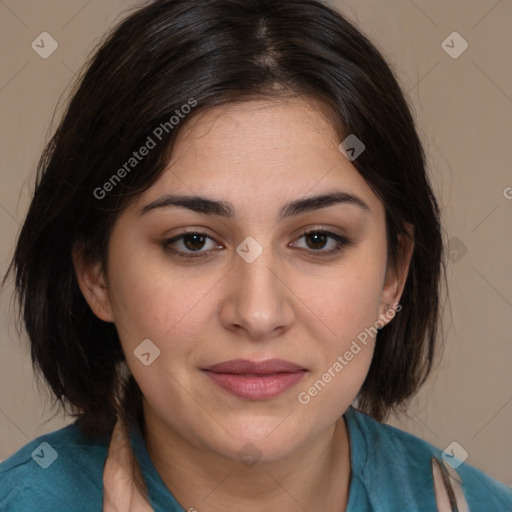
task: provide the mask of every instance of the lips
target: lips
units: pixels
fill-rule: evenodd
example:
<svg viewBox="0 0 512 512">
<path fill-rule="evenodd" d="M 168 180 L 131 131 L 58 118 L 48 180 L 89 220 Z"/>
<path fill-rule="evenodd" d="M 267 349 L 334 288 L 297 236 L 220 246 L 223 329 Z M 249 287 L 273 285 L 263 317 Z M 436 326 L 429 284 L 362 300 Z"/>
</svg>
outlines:
<svg viewBox="0 0 512 512">
<path fill-rule="evenodd" d="M 307 371 L 301 366 L 291 362 L 280 359 L 269 359 L 261 362 L 239 359 L 219 363 L 202 369 L 204 374 L 225 390 L 238 397 L 253 400 L 260 400 L 273 398 L 294 386 L 300 381 Z"/>
<path fill-rule="evenodd" d="M 243 374 L 258 374 L 262 375 L 274 373 L 289 373 L 301 370 L 306 370 L 302 367 L 294 363 L 280 359 L 270 359 L 259 362 L 241 359 L 232 360 L 223 362 L 204 368 L 206 370 L 218 373 Z"/>
</svg>

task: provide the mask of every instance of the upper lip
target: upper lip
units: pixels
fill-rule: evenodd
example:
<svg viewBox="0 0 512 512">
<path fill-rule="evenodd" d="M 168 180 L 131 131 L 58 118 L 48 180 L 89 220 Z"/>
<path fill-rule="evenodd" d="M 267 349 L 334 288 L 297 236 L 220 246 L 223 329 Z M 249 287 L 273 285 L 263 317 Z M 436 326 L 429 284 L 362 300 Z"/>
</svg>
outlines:
<svg viewBox="0 0 512 512">
<path fill-rule="evenodd" d="M 285 373 L 289 373 L 306 370 L 302 366 L 282 359 L 269 359 L 262 361 L 254 361 L 242 359 L 235 359 L 233 360 L 226 361 L 201 369 L 219 373 L 242 374 L 260 374 Z"/>
</svg>

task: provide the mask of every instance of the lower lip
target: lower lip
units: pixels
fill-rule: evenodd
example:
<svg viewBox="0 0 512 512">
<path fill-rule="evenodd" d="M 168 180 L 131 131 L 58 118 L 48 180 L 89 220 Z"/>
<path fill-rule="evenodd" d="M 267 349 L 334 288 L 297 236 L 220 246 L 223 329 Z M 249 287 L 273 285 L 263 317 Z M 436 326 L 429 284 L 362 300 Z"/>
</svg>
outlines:
<svg viewBox="0 0 512 512">
<path fill-rule="evenodd" d="M 298 383 L 307 371 L 302 371 L 283 373 L 276 373 L 263 375 L 247 374 L 236 374 L 218 373 L 210 371 L 204 371 L 205 374 L 223 388 L 233 394 L 239 397 L 252 400 L 260 400 L 272 398 L 286 391 Z"/>
</svg>

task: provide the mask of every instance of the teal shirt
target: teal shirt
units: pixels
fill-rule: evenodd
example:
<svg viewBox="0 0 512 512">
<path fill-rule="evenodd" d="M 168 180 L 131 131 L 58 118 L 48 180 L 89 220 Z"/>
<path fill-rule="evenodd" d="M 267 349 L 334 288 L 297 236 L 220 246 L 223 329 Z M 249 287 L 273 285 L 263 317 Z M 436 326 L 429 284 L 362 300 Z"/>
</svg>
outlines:
<svg viewBox="0 0 512 512">
<path fill-rule="evenodd" d="M 0 465 L 0 512 L 102 512 L 102 475 L 109 439 L 89 439 L 84 437 L 77 425 L 73 424 L 54 432 L 42 436 L 27 444 Z M 431 456 L 441 457 L 441 450 L 414 436 L 388 425 L 381 424 L 365 414 L 350 407 L 345 414 L 350 441 L 352 471 L 347 512 L 436 512 L 431 471 Z M 512 489 L 464 462 L 457 470 L 462 479 L 464 492 L 472 512 L 512 512 Z M 145 478 L 151 503 L 156 512 L 184 512 L 167 488 L 152 463 L 140 431 L 135 429 L 130 434 L 131 442 Z"/>
</svg>

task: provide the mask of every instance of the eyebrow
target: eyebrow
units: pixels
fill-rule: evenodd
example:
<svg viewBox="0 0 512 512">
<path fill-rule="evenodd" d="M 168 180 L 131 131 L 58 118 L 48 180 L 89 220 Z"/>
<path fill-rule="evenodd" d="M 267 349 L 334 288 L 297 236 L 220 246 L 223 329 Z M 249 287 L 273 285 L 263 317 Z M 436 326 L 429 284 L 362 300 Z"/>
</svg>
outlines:
<svg viewBox="0 0 512 512">
<path fill-rule="evenodd" d="M 185 208 L 201 214 L 222 216 L 228 218 L 234 218 L 236 210 L 232 204 L 226 201 L 210 199 L 202 196 L 192 195 L 188 195 L 166 194 L 143 207 L 138 215 L 142 215 L 150 211 L 161 208 L 178 207 Z M 347 204 L 356 206 L 361 209 L 364 213 L 369 213 L 372 211 L 365 201 L 356 195 L 348 192 L 336 190 L 328 193 L 297 199 L 285 204 L 279 211 L 279 220 L 320 209 L 339 204 Z"/>
</svg>

